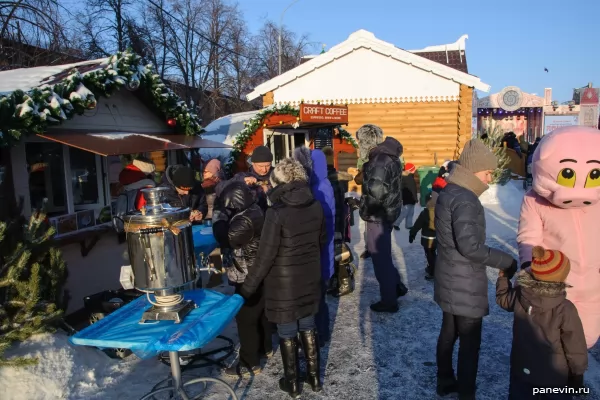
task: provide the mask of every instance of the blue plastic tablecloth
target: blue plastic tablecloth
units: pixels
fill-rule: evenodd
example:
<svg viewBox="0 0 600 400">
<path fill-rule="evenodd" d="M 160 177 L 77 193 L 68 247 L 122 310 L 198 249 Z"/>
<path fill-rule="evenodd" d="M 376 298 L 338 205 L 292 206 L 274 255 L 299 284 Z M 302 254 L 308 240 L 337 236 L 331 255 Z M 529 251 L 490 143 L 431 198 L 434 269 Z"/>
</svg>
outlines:
<svg viewBox="0 0 600 400">
<path fill-rule="evenodd" d="M 192 300 L 196 303 L 197 307 L 184 317 L 181 323 L 177 324 L 172 321 L 151 321 L 144 323 L 140 322 L 143 312 L 151 306 L 146 296 L 142 296 L 72 336 L 70 340 L 72 344 L 108 348 L 123 348 L 132 350 L 135 355 L 143 359 L 151 358 L 165 351 L 187 351 L 202 348 L 216 337 L 236 315 L 243 303 L 243 299 L 238 295 L 230 296 L 204 289 L 200 289 L 192 291 L 184 292 L 184 298 Z"/>
<path fill-rule="evenodd" d="M 216 240 L 213 235 L 212 227 L 208 227 L 201 225 L 197 225 L 192 227 L 193 238 L 194 246 L 194 250 L 197 257 L 202 253 L 207 256 L 219 246 Z"/>
</svg>

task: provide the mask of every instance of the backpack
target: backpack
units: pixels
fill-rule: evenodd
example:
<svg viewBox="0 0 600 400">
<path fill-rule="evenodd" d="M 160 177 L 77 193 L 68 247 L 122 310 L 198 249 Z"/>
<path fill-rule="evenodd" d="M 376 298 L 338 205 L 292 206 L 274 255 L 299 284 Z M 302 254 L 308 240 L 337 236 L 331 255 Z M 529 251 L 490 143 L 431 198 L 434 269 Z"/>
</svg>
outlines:
<svg viewBox="0 0 600 400">
<path fill-rule="evenodd" d="M 124 233 L 124 217 L 128 214 L 136 210 L 136 200 L 140 189 L 133 189 L 120 194 L 117 198 L 115 208 L 113 215 L 113 226 L 118 234 Z"/>
</svg>

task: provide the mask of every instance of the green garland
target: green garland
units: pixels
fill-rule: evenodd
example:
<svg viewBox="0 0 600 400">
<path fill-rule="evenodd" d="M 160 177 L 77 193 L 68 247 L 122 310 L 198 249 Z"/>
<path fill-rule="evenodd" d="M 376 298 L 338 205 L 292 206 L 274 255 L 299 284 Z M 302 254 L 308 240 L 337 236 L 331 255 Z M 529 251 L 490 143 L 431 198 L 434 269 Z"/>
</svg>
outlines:
<svg viewBox="0 0 600 400">
<path fill-rule="evenodd" d="M 242 153 L 248 142 L 254 135 L 257 130 L 264 125 L 264 120 L 269 116 L 273 114 L 285 114 L 299 117 L 300 113 L 299 109 L 285 103 L 284 105 L 271 105 L 261 110 L 245 124 L 245 128 L 236 136 L 230 156 L 225 165 L 224 170 L 227 176 L 231 177 L 235 166 L 235 162 Z M 353 136 L 339 125 L 338 128 L 341 137 L 350 143 L 354 148 L 358 148 L 358 145 Z"/>
<path fill-rule="evenodd" d="M 338 130 L 340 133 L 341 138 L 346 140 L 348 142 L 356 149 L 358 149 L 358 145 L 354 138 L 351 134 L 340 126 L 339 125 Z"/>
<path fill-rule="evenodd" d="M 230 157 L 226 163 L 224 169 L 227 176 L 232 176 L 236 161 L 242 153 L 248 142 L 259 128 L 263 126 L 265 118 L 273 114 L 286 114 L 299 117 L 299 109 L 289 105 L 285 104 L 283 105 L 271 105 L 261 110 L 245 124 L 245 128 L 236 136 L 230 156 Z"/>
<path fill-rule="evenodd" d="M 176 131 L 188 135 L 196 135 L 203 131 L 197 115 L 187 107 L 184 101 L 171 91 L 154 71 L 152 65 L 143 65 L 141 57 L 129 51 L 119 52 L 103 62 L 99 62 L 99 69 L 82 74 L 75 68 L 61 81 L 52 85 L 33 88 L 26 92 L 19 90 L 0 96 L 0 147 L 16 145 L 23 136 L 30 134 L 40 134 L 46 131 L 49 125 L 56 125 L 97 106 L 97 97 L 108 97 L 116 91 L 124 87 L 134 90 L 140 87 L 148 94 L 155 108 L 164 115 L 166 119 L 174 118 L 177 122 Z"/>
</svg>

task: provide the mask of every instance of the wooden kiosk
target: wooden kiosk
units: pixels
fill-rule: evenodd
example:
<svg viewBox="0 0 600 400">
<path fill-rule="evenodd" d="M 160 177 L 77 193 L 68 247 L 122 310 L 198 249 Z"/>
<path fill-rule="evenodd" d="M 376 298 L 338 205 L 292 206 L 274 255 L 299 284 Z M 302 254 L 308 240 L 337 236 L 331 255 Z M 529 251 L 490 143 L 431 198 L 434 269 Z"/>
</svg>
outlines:
<svg viewBox="0 0 600 400">
<path fill-rule="evenodd" d="M 295 148 L 305 146 L 315 150 L 328 146 L 332 147 L 334 151 L 334 165 L 338 170 L 345 171 L 350 167 L 356 167 L 357 157 L 357 144 L 353 137 L 342 127 L 348 125 L 348 107 L 336 105 L 310 104 L 301 103 L 298 108 L 288 105 L 276 105 L 268 107 L 262 110 L 246 123 L 244 128 L 235 138 L 231 155 L 231 160 L 226 167 L 228 173 L 233 174 L 247 169 L 250 156 L 256 147 L 265 145 L 270 148 L 274 156 L 274 164 L 292 155 Z"/>
</svg>

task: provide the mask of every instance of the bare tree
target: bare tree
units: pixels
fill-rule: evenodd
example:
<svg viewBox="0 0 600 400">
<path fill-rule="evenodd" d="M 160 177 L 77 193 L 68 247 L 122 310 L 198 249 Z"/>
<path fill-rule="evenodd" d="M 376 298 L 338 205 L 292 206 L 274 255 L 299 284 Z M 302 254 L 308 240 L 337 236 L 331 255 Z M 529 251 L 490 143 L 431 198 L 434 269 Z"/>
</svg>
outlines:
<svg viewBox="0 0 600 400">
<path fill-rule="evenodd" d="M 223 92 L 229 96 L 233 107 L 237 111 L 244 111 L 248 109 L 248 104 L 245 100 L 245 95 L 251 92 L 253 88 L 253 84 L 256 80 L 256 77 L 260 70 L 257 66 L 258 54 L 253 44 L 253 38 L 250 34 L 245 24 L 241 23 L 232 28 L 230 48 L 235 51 L 230 53 L 226 61 L 226 67 L 223 79 Z"/>
<path fill-rule="evenodd" d="M 105 57 L 115 53 L 117 51 L 125 51 L 129 44 L 128 27 L 132 10 L 132 4 L 131 0 L 88 0 L 86 10 L 80 13 L 78 17 L 86 43 L 86 50 L 88 57 Z"/>
<path fill-rule="evenodd" d="M 279 47 L 278 43 L 279 29 L 277 25 L 271 21 L 267 21 L 256 36 L 254 41 L 258 51 L 257 60 L 259 70 L 255 78 L 256 85 L 270 79 L 275 78 L 278 74 L 278 61 Z M 301 57 L 314 47 L 309 41 L 307 35 L 298 36 L 293 32 L 284 27 L 282 30 L 282 72 L 285 72 L 299 65 Z"/>
<path fill-rule="evenodd" d="M 63 15 L 64 11 L 56 0 L 2 0 L 0 4 L 0 68 L 4 69 L 28 67 L 40 65 L 48 65 L 71 59 L 70 55 L 74 53 L 69 48 Z"/>
</svg>

